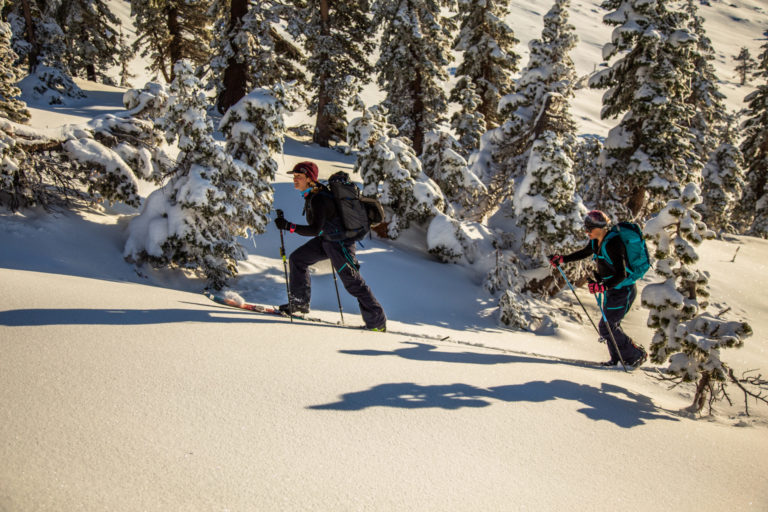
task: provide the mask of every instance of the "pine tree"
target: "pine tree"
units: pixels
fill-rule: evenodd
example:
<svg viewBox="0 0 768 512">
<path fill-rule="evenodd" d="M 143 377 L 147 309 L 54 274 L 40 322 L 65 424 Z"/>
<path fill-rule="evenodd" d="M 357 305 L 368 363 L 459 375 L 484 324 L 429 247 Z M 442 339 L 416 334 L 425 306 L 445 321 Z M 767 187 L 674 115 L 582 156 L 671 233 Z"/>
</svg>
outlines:
<svg viewBox="0 0 768 512">
<path fill-rule="evenodd" d="M 702 409 L 714 383 L 724 383 L 729 373 L 727 365 L 720 359 L 720 349 L 730 347 L 740 347 L 752 331 L 748 324 L 735 321 L 726 321 L 706 311 L 709 294 L 707 274 L 694 267 L 699 258 L 695 249 L 703 240 L 714 236 L 694 208 L 701 200 L 696 184 L 688 184 L 679 198 L 671 201 L 645 225 L 645 234 L 656 243 L 656 273 L 663 278 L 663 282 L 647 285 L 642 291 L 642 304 L 650 310 L 648 326 L 655 329 L 651 350 L 652 360 L 659 365 L 669 361 L 668 371 L 684 382 L 698 381 L 691 410 L 697 412 Z"/>
<path fill-rule="evenodd" d="M 746 97 L 744 101 L 749 104 L 745 114 L 747 118 L 742 125 L 742 131 L 744 138 L 740 147 L 744 157 L 747 173 L 748 189 L 744 199 L 746 208 L 751 211 L 754 216 L 750 231 L 754 235 L 768 238 L 768 42 L 760 46 L 763 50 L 759 58 L 758 70 L 755 75 L 763 79 L 763 83 L 753 92 Z M 768 40 L 768 30 L 764 34 Z"/>
<path fill-rule="evenodd" d="M 472 161 L 473 171 L 479 176 L 485 174 L 490 198 L 486 205 L 491 208 L 498 205 L 512 195 L 515 183 L 522 179 L 526 171 L 533 144 L 546 130 L 553 129 L 567 141 L 575 128 L 568 102 L 573 95 L 574 65 L 568 54 L 576 43 L 574 27 L 568 23 L 567 10 L 570 0 L 557 0 L 545 16 L 541 39 L 532 40 L 529 44 L 530 52 L 529 62 L 516 82 L 514 92 L 504 97 L 498 107 L 506 117 L 505 123 L 485 136 L 481 142 L 480 153 L 489 153 L 490 157 L 476 156 Z M 474 167 L 484 160 L 492 162 L 485 173 Z"/>
<path fill-rule="evenodd" d="M 458 136 L 460 145 L 458 152 L 465 156 L 479 148 L 481 138 L 486 129 L 486 122 L 484 116 L 479 109 L 481 105 L 481 97 L 477 94 L 475 84 L 465 77 L 460 79 L 450 96 L 450 101 L 457 103 L 461 106 L 461 110 L 455 113 L 451 119 L 451 125 Z"/>
<path fill-rule="evenodd" d="M 214 32 L 216 36 L 213 41 L 214 55 L 211 61 L 212 78 L 210 86 L 217 91 L 217 106 L 221 114 L 255 88 L 269 88 L 278 91 L 284 83 L 295 82 L 294 89 L 300 96 L 307 81 L 305 74 L 301 67 L 305 60 L 302 50 L 286 37 L 280 28 L 283 20 L 295 20 L 296 12 L 283 2 L 274 0 L 258 2 L 251 2 L 247 0 L 216 0 L 210 11 L 216 19 Z"/>
<path fill-rule="evenodd" d="M 696 44 L 692 46 L 692 61 L 691 92 L 687 101 L 693 108 L 693 116 L 690 120 L 690 129 L 694 137 L 694 147 L 698 162 L 705 162 L 710 158 L 710 153 L 720 145 L 720 135 L 723 131 L 726 118 L 728 114 L 724 103 L 725 97 L 717 85 L 719 81 L 714 68 L 715 52 L 704 28 L 704 21 L 697 13 L 696 0 L 687 0 L 686 9 L 690 17 L 689 26 L 691 31 L 696 37 Z M 697 162 L 693 161 L 691 165 L 696 166 Z"/>
<path fill-rule="evenodd" d="M 711 154 L 710 158 L 702 172 L 702 193 L 704 201 L 699 205 L 698 210 L 703 215 L 703 221 L 711 228 L 717 231 L 734 232 L 733 222 L 736 208 L 742 196 L 745 186 L 743 167 L 744 163 L 742 154 L 736 143 L 733 115 L 724 128 L 721 144 Z"/>
<path fill-rule="evenodd" d="M 140 215 L 131 220 L 124 255 L 127 259 L 137 262 L 147 261 L 158 266 L 170 265 L 201 272 L 206 276 L 211 287 L 220 288 L 237 273 L 236 260 L 244 258 L 245 253 L 234 237 L 245 234 L 242 223 L 249 218 L 247 199 L 254 192 L 244 191 L 243 170 L 213 139 L 213 125 L 206 115 L 206 99 L 199 80 L 195 77 L 191 62 L 180 61 L 175 66 L 167 113 L 158 123 L 165 130 L 168 143 L 177 140 L 180 152 L 168 183 L 150 194 Z"/>
<path fill-rule="evenodd" d="M 29 68 L 29 74 L 34 75 L 36 80 L 32 88 L 35 98 L 44 100 L 51 104 L 63 104 L 67 98 L 82 98 L 86 95 L 75 83 L 67 71 L 63 58 L 66 53 L 66 37 L 55 17 L 56 3 L 37 2 L 39 0 L 23 0 L 13 4 L 8 17 L 13 33 L 13 49 L 19 57 L 18 62 L 27 60 Z"/>
<path fill-rule="evenodd" d="M 72 76 L 81 76 L 91 81 L 100 81 L 104 83 L 114 83 L 107 73 L 110 67 L 118 65 L 123 43 L 119 34 L 120 21 L 112 12 L 104 0 L 63 0 L 57 10 L 57 18 L 65 31 L 66 53 L 63 58 L 67 65 L 67 69 Z"/>
<path fill-rule="evenodd" d="M 176 62 L 186 59 L 199 66 L 208 64 L 210 57 L 211 28 L 208 13 L 210 0 L 131 0 L 131 13 L 135 21 L 137 38 L 132 46 L 144 58 L 149 57 L 148 70 L 156 74 L 160 72 L 167 84 L 175 78 L 174 71 Z"/>
<path fill-rule="evenodd" d="M 423 152 L 424 134 L 434 129 L 447 111 L 447 98 L 441 83 L 447 80 L 448 76 L 445 68 L 450 61 L 448 20 L 440 17 L 440 4 L 438 0 L 377 0 L 373 7 L 374 17 L 384 26 L 381 40 L 380 55 L 377 66 L 379 72 L 378 83 L 386 93 L 385 107 L 389 110 L 391 120 L 401 135 L 411 141 L 416 154 Z"/>
<path fill-rule="evenodd" d="M 294 26 L 298 29 L 293 33 L 301 33 L 305 39 L 305 47 L 309 55 L 307 67 L 313 76 L 311 86 L 313 96 L 310 105 L 310 113 L 316 116 L 313 142 L 328 148 L 330 140 L 345 138 L 347 124 L 345 107 L 353 93 L 348 82 L 353 79 L 363 84 L 369 83 L 372 70 L 367 58 L 375 49 L 370 12 L 370 2 L 366 0 L 358 2 L 332 2 L 328 0 L 299 0 L 302 8 Z"/>
<path fill-rule="evenodd" d="M 503 21 L 509 14 L 508 0 L 458 0 L 459 9 L 456 18 L 461 21 L 460 31 L 453 44 L 453 50 L 463 52 L 463 61 L 456 70 L 456 76 L 462 78 L 453 90 L 451 101 L 465 97 L 470 83 L 481 101 L 475 110 L 482 116 L 489 128 L 495 128 L 503 121 L 498 112 L 498 105 L 501 97 L 510 93 L 513 88 L 512 75 L 518 71 L 519 56 L 514 51 L 514 47 L 519 41 L 515 38 L 513 30 Z M 463 137 L 462 132 L 458 131 L 459 136 Z"/>
<path fill-rule="evenodd" d="M 737 56 L 733 56 L 733 59 L 738 63 L 735 69 L 738 75 L 740 82 L 739 82 L 741 86 L 748 84 L 750 75 L 753 74 L 757 63 L 752 57 L 747 47 L 741 47 L 740 52 Z"/>
<path fill-rule="evenodd" d="M 574 174 L 577 185 L 577 192 L 582 198 L 585 205 L 590 209 L 606 209 L 613 211 L 617 210 L 601 203 L 601 199 L 611 196 L 605 188 L 606 183 L 602 175 L 602 168 L 599 162 L 599 156 L 603 148 L 602 139 L 592 135 L 583 135 L 577 139 L 574 149 Z"/>
<path fill-rule="evenodd" d="M 426 134 L 424 151 L 420 157 L 424 173 L 439 186 L 448 204 L 447 213 L 452 217 L 462 219 L 479 220 L 471 217 L 472 212 L 480 197 L 486 193 L 486 188 L 478 178 L 468 169 L 466 160 L 459 153 L 461 145 L 449 134 L 442 131 L 434 131 Z"/>
<path fill-rule="evenodd" d="M 18 99 L 22 91 L 16 86 L 16 82 L 22 78 L 21 70 L 13 64 L 19 59 L 11 46 L 12 33 L 9 24 L 0 19 L 0 116 L 18 123 L 26 123 L 30 118 L 30 114 L 24 102 Z M 4 6 L 4 0 L 0 0 L 0 12 Z"/>
<path fill-rule="evenodd" d="M 359 149 L 354 171 L 359 173 L 363 180 L 363 194 L 370 197 L 378 197 L 385 208 L 386 216 L 385 223 L 387 236 L 394 239 L 413 222 L 422 223 L 442 212 L 445 207 L 443 196 L 438 186 L 423 173 L 421 163 L 407 141 L 395 136 L 396 128 L 387 121 L 386 111 L 377 107 L 367 108 L 358 98 L 357 103 L 363 114 L 349 123 L 347 138 L 351 147 Z"/>
<path fill-rule="evenodd" d="M 683 184 L 699 181 L 702 164 L 696 157 L 690 134 L 686 128 L 693 114 L 691 106 L 685 102 L 690 96 L 689 84 L 692 71 L 691 48 L 696 38 L 685 29 L 686 14 L 667 10 L 667 0 L 648 2 L 644 0 L 606 0 L 601 7 L 610 11 L 603 19 L 607 24 L 616 26 L 611 41 L 603 47 L 604 59 L 621 56 L 609 67 L 590 78 L 590 87 L 608 89 L 603 98 L 602 118 L 623 117 L 618 125 L 610 130 L 601 159 L 613 193 L 622 199 L 632 215 L 636 217 L 681 194 Z M 625 212 L 608 212 L 623 216 Z"/>
</svg>

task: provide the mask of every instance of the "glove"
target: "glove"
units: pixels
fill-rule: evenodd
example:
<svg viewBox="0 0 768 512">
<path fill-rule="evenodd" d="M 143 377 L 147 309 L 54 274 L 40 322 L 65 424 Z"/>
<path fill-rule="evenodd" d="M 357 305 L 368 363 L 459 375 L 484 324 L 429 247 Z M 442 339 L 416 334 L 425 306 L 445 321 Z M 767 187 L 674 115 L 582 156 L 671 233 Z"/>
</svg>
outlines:
<svg viewBox="0 0 768 512">
<path fill-rule="evenodd" d="M 274 220 L 276 227 L 280 230 L 288 230 L 292 232 L 296 229 L 296 225 L 289 222 L 283 217 L 279 217 Z"/>
<path fill-rule="evenodd" d="M 556 255 L 552 255 L 548 256 L 549 260 L 549 261 L 553 267 L 556 267 L 563 264 L 564 260 L 563 256 L 559 255 L 560 254 L 554 254 Z"/>
<path fill-rule="evenodd" d="M 591 281 L 588 285 L 589 291 L 592 294 L 603 293 L 606 289 L 605 285 L 603 283 Z"/>
</svg>

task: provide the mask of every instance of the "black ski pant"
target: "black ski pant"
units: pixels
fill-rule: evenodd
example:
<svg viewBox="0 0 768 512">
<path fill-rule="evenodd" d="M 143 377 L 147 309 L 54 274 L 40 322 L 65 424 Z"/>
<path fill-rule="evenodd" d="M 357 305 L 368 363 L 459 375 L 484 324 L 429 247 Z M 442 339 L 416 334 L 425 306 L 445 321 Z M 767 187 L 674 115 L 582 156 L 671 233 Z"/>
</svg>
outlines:
<svg viewBox="0 0 768 512">
<path fill-rule="evenodd" d="M 611 361 L 618 362 L 619 358 L 608 330 L 609 325 L 622 359 L 626 363 L 633 362 L 642 355 L 642 351 L 634 345 L 633 341 L 622 329 L 620 324 L 632 305 L 637 295 L 637 289 L 634 284 L 626 287 L 610 289 L 605 292 L 605 299 L 602 305 L 604 314 L 599 323 L 599 333 L 606 342 L 610 353 Z"/>
<path fill-rule="evenodd" d="M 362 277 L 359 271 L 359 264 L 356 258 L 354 242 L 332 242 L 319 237 L 315 237 L 305 244 L 296 249 L 289 257 L 290 271 L 290 291 L 291 301 L 295 303 L 301 303 L 309 305 L 311 294 L 311 281 L 308 267 L 317 262 L 329 259 L 348 293 L 357 299 L 362 317 L 367 328 L 380 328 L 386 325 L 386 317 L 383 309 Z"/>
</svg>

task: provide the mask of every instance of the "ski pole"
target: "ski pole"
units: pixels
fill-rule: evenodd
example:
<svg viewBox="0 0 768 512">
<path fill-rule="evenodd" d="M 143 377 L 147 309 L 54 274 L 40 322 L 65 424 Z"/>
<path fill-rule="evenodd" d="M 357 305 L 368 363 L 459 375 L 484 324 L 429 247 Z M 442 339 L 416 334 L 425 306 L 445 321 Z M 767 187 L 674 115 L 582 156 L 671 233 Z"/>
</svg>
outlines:
<svg viewBox="0 0 768 512">
<path fill-rule="evenodd" d="M 602 298 L 603 294 L 601 293 L 595 295 L 600 310 L 608 332 L 612 342 L 620 361 L 625 372 L 628 372 L 624 361 L 618 348 L 611 326 L 606 317 L 602 304 Z"/>
<path fill-rule="evenodd" d="M 338 305 L 341 318 L 341 325 L 344 325 L 342 305 L 341 304 L 340 297 L 337 280 L 335 268 L 332 261 L 331 262 L 332 271 L 334 282 L 337 298 Z"/>
<path fill-rule="evenodd" d="M 290 320 L 292 324 L 293 321 L 292 301 L 291 301 L 288 277 L 286 254 L 284 242 L 283 230 L 279 228 L 281 246 L 280 249 L 280 253 L 284 268 L 284 272 L 288 302 L 289 314 Z M 276 209 L 277 218 L 284 218 L 284 212 L 280 209 Z"/>
<path fill-rule="evenodd" d="M 587 311 L 584 305 L 579 298 L 573 286 L 568 279 L 566 275 L 559 264 L 557 267 L 565 281 L 566 282 L 584 311 L 587 317 L 600 337 L 600 333 L 598 328 Z"/>
</svg>

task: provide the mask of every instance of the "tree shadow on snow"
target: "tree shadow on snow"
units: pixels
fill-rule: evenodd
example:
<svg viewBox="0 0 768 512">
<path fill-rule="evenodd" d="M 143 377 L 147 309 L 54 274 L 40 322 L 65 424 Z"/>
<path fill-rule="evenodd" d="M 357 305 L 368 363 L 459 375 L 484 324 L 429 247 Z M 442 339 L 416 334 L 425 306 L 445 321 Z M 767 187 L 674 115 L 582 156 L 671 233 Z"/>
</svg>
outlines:
<svg viewBox="0 0 768 512">
<path fill-rule="evenodd" d="M 280 321 L 279 317 L 272 318 L 262 315 L 245 314 L 235 318 L 231 316 L 220 316 L 215 313 L 223 313 L 222 309 L 215 311 L 205 311 L 190 309 L 83 309 L 23 309 L 0 311 L 0 326 L 14 327 L 31 326 L 64 325 L 136 325 L 190 322 L 243 323 L 271 322 Z M 240 313 L 228 307 L 227 314 Z"/>
<path fill-rule="evenodd" d="M 307 407 L 316 410 L 357 411 L 371 407 L 393 407 L 409 409 L 438 408 L 453 410 L 465 407 L 487 407 L 494 401 L 539 403 L 551 400 L 571 400 L 585 405 L 579 412 L 596 421 L 607 421 L 625 429 L 643 425 L 650 420 L 680 421 L 656 407 L 649 398 L 617 386 L 603 383 L 600 388 L 563 380 L 554 380 L 549 382 L 536 381 L 523 384 L 483 388 L 462 384 L 425 386 L 413 383 L 395 383 L 378 385 L 368 390 L 344 394 L 338 402 Z"/>
</svg>

